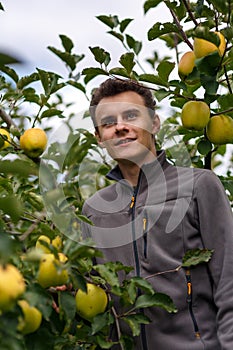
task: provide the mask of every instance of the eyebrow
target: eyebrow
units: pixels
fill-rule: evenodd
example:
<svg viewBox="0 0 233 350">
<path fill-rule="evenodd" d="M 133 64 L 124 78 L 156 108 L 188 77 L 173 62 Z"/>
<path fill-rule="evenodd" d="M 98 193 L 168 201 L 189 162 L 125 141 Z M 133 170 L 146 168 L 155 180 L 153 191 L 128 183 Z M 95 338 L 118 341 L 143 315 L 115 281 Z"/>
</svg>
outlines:
<svg viewBox="0 0 233 350">
<path fill-rule="evenodd" d="M 141 111 L 137 108 L 133 108 L 123 111 L 122 115 L 123 113 L 123 115 L 125 114 L 132 113 L 136 113 L 134 112 L 138 113 Z"/>
<path fill-rule="evenodd" d="M 132 109 L 123 110 L 122 115 L 126 115 L 126 114 L 135 112 L 137 113 L 141 111 L 137 108 L 130 108 Z M 105 115 L 102 117 L 101 118 L 101 122 L 106 119 L 111 118 L 115 118 L 115 115 L 113 114 L 108 114 L 110 115 Z"/>
</svg>

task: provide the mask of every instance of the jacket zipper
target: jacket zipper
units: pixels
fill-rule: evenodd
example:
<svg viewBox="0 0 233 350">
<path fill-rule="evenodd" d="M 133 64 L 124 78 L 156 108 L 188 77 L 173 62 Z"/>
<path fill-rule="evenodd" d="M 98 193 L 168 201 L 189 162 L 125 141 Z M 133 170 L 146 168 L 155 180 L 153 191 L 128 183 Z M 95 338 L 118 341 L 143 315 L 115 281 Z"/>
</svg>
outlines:
<svg viewBox="0 0 233 350">
<path fill-rule="evenodd" d="M 185 275 L 186 275 L 187 287 L 187 300 L 189 312 L 193 323 L 194 329 L 195 334 L 196 338 L 200 339 L 200 334 L 197 322 L 193 311 L 192 298 L 192 287 L 191 274 L 190 269 L 187 269 Z"/>
<path fill-rule="evenodd" d="M 144 258 L 147 259 L 147 244 L 148 246 L 147 241 L 147 225 L 148 221 L 147 214 L 146 212 L 145 215 L 143 219 L 143 244 L 144 242 L 143 250 Z"/>
<path fill-rule="evenodd" d="M 136 276 L 140 277 L 140 268 L 138 251 L 137 246 L 136 239 L 135 220 L 135 206 L 138 189 L 138 185 L 134 190 L 134 192 L 131 198 L 130 209 L 129 213 L 131 214 L 132 220 L 132 232 L 133 246 L 135 262 L 136 272 Z"/>
<path fill-rule="evenodd" d="M 137 185 L 131 198 L 130 208 L 129 213 L 131 214 L 132 218 L 132 230 L 133 246 L 135 262 L 136 272 L 136 276 L 140 277 L 140 267 L 138 251 L 136 239 L 135 220 L 135 206 L 138 189 L 139 185 Z M 145 329 L 145 325 L 143 324 L 141 324 L 141 334 L 142 346 L 143 350 L 148 350 L 146 335 Z M 141 294 L 140 288 L 138 291 L 138 296 L 142 295 Z M 142 308 L 139 312 L 144 313 L 143 309 Z"/>
</svg>

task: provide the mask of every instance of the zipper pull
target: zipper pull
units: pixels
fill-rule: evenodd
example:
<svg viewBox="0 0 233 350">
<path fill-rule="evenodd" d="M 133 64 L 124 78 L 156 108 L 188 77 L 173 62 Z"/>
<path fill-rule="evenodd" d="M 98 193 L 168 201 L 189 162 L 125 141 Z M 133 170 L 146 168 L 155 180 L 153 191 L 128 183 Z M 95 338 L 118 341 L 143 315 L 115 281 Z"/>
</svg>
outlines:
<svg viewBox="0 0 233 350">
<path fill-rule="evenodd" d="M 135 203 L 135 196 L 133 195 L 131 199 L 130 208 L 131 209 L 134 207 Z"/>
<path fill-rule="evenodd" d="M 189 304 L 192 300 L 192 289 L 191 276 L 189 268 L 187 271 L 186 269 L 186 273 L 187 287 L 187 301 Z"/>
<path fill-rule="evenodd" d="M 143 231 L 146 231 L 147 221 L 147 219 L 145 218 L 143 218 Z"/>
<path fill-rule="evenodd" d="M 143 219 L 143 234 L 144 250 L 144 258 L 147 259 L 147 219 L 145 216 Z"/>
</svg>

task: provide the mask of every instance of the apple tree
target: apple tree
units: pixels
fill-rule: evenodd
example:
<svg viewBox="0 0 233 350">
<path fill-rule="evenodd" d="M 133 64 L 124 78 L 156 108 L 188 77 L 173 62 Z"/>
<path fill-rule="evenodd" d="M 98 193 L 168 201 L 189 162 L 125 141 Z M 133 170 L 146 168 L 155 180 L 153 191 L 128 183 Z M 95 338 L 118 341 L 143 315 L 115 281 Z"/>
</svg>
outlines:
<svg viewBox="0 0 233 350">
<path fill-rule="evenodd" d="M 131 17 L 120 20 L 117 15 L 101 15 L 96 18 L 107 27 L 107 33 L 122 44 L 122 51 L 117 66 L 113 66 L 111 53 L 99 46 L 90 47 L 90 54 L 94 62 L 92 67 L 79 68 L 86 58 L 84 54 L 75 52 L 72 39 L 60 33 L 61 47 L 48 46 L 48 50 L 67 68 L 67 76 L 39 68 L 29 75 L 20 77 L 17 71 L 18 60 L 0 52 L 0 87 L 1 91 L 0 118 L 0 208 L 1 212 L 0 227 L 0 348 L 12 350 L 52 349 L 56 350 L 85 349 L 109 349 L 117 342 L 122 349 L 132 349 L 132 338 L 121 332 L 120 321 L 128 323 L 133 336 L 140 335 L 140 325 L 150 322 L 139 310 L 152 306 L 162 307 L 169 312 L 176 312 L 176 308 L 169 296 L 154 291 L 148 281 L 138 277 L 126 279 L 132 268 L 119 263 L 93 264 L 94 258 L 101 255 L 100 251 L 92 246 L 92 242 L 82 240 L 81 223 L 88 220 L 82 214 L 82 204 L 94 191 L 109 184 L 105 176 L 112 164 L 99 148 L 92 132 L 79 126 L 89 115 L 87 111 L 77 117 L 72 111 L 66 118 L 64 112 L 71 106 L 63 99 L 67 88 L 80 92 L 89 98 L 96 81 L 110 76 L 122 79 L 133 79 L 146 85 L 153 91 L 158 106 L 169 105 L 169 114 L 163 123 L 156 141 L 158 148 L 166 148 L 168 158 L 176 164 L 211 169 L 215 172 L 222 163 L 227 171 L 219 176 L 232 203 L 233 177 L 231 168 L 233 135 L 233 109 L 232 86 L 233 52 L 232 5 L 230 0 L 196 1 L 172 1 L 146 0 L 143 6 L 145 15 L 150 11 L 155 11 L 164 2 L 172 19 L 164 23 L 152 23 L 144 41 L 163 43 L 169 52 L 163 57 L 159 51 L 154 51 L 142 60 L 140 56 L 144 42 L 138 40 L 129 32 Z M 76 290 L 86 291 L 87 283 L 101 286 L 108 298 L 107 307 L 101 295 L 99 301 L 106 306 L 91 319 L 78 312 Z M 211 251 L 195 251 L 188 254 L 177 268 L 208 261 L 211 257 Z M 26 137 L 22 144 L 22 135 L 31 128 L 40 141 L 35 147 L 30 136 Z M 201 125 L 195 112 L 198 102 L 204 103 L 208 113 L 202 116 L 203 108 L 199 112 L 203 119 Z M 115 298 L 119 298 L 125 307 L 125 313 L 118 315 L 114 305 Z M 191 101 L 189 114 L 195 114 L 191 126 L 187 122 L 184 105 Z M 114 324 L 117 330 L 116 338 L 111 339 L 110 330 Z M 37 317 L 32 312 L 23 301 L 27 302 L 37 310 Z M 40 137 L 42 131 L 47 134 L 47 140 Z M 143 293 L 137 298 L 138 287 Z M 88 306 L 88 301 L 84 301 L 84 306 Z M 118 277 L 124 275 L 123 281 Z"/>
</svg>

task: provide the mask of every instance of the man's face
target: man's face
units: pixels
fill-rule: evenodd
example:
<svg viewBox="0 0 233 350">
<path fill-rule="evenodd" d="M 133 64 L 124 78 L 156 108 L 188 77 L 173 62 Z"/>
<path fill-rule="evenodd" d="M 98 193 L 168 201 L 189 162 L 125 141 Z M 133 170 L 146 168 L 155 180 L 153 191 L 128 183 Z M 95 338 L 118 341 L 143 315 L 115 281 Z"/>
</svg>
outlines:
<svg viewBox="0 0 233 350">
<path fill-rule="evenodd" d="M 101 147 L 105 147 L 110 156 L 119 162 L 130 161 L 140 165 L 144 162 L 152 160 L 156 153 L 154 141 L 154 135 L 159 129 L 160 122 L 156 115 L 153 120 L 149 114 L 148 109 L 145 107 L 143 97 L 132 91 L 128 91 L 109 97 L 103 98 L 99 103 L 96 109 L 96 119 L 98 131 L 96 134 L 98 140 Z"/>
</svg>

